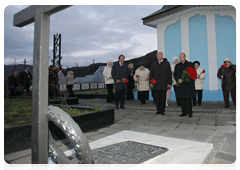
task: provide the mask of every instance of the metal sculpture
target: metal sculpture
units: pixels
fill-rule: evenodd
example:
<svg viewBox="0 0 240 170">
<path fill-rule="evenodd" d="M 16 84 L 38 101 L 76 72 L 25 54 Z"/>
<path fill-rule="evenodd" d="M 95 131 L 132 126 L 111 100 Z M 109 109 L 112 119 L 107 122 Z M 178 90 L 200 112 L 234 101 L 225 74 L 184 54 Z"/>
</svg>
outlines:
<svg viewBox="0 0 240 170">
<path fill-rule="evenodd" d="M 49 154 L 52 159 L 55 163 L 72 164 L 76 163 L 83 164 L 92 164 L 93 162 L 93 158 L 91 150 L 89 144 L 87 140 L 77 123 L 65 112 L 58 107 L 52 106 L 48 106 L 48 111 L 47 116 L 49 120 L 53 121 L 55 125 L 61 129 L 67 138 L 71 143 L 76 153 L 76 158 L 77 156 L 78 160 L 74 159 L 70 160 L 68 158 L 56 144 L 53 138 L 52 137 L 51 132 L 49 132 Z"/>
</svg>

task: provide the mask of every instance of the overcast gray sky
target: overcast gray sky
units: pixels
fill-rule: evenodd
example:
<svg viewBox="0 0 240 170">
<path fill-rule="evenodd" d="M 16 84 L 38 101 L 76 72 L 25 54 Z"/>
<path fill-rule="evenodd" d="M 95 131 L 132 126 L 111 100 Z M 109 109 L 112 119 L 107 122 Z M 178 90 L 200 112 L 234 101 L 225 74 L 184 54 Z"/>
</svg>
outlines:
<svg viewBox="0 0 240 170">
<path fill-rule="evenodd" d="M 123 6 L 111 5 L 100 5 L 102 6 L 92 5 L 88 6 L 82 5 L 76 5 L 78 6 L 73 6 L 51 16 L 50 25 L 50 39 L 49 56 L 53 56 L 52 50 L 53 42 L 53 35 L 57 33 L 62 33 L 62 60 L 63 68 L 76 66 L 76 62 L 80 66 L 85 66 L 91 64 L 93 58 L 97 64 L 97 62 L 105 62 L 109 59 L 116 61 L 118 56 L 121 54 L 125 55 L 127 60 L 128 59 L 139 57 L 157 49 L 157 29 L 143 25 L 141 18 L 145 17 L 150 14 L 158 10 L 163 6 L 159 5 L 127 5 Z M 21 64 L 26 58 L 29 64 L 33 64 L 33 45 L 34 23 L 21 28 L 13 26 L 13 15 L 28 6 L 15 6 L 11 5 L 6 7 L 4 13 L 4 64 L 13 64 L 15 58 L 17 58 L 17 64 Z"/>
</svg>

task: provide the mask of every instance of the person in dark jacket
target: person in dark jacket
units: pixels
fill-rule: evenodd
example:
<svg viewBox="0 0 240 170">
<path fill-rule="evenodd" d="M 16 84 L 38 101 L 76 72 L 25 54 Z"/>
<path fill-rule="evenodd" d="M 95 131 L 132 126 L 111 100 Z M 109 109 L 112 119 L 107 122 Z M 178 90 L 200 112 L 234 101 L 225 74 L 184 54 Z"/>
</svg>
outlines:
<svg viewBox="0 0 240 170">
<path fill-rule="evenodd" d="M 179 56 L 181 62 L 177 64 L 176 64 L 174 72 L 174 78 L 176 82 L 180 83 L 180 84 L 177 88 L 177 98 L 181 99 L 180 100 L 182 113 L 180 116 L 186 116 L 188 113 L 190 118 L 191 117 L 192 117 L 193 112 L 192 109 L 192 104 L 191 100 L 195 97 L 195 87 L 194 80 L 190 80 L 192 81 L 190 83 L 182 81 L 181 76 L 182 78 L 183 71 L 188 68 L 186 67 L 191 67 L 195 69 L 193 63 L 186 60 L 186 55 L 183 53 L 182 52 Z"/>
<path fill-rule="evenodd" d="M 235 76 L 236 70 L 236 65 L 234 65 L 231 63 L 231 59 L 225 57 L 224 62 L 226 64 L 226 68 L 219 68 L 218 72 L 217 74 L 218 78 L 222 79 L 222 88 L 225 104 L 225 108 L 228 108 L 230 106 L 229 101 L 229 91 L 231 94 L 231 96 L 234 106 L 236 106 L 236 74 Z"/>
<path fill-rule="evenodd" d="M 154 91 L 154 97 L 156 105 L 157 110 L 156 114 L 158 114 L 165 115 L 166 97 L 166 92 L 169 86 L 170 87 L 172 83 L 172 76 L 170 64 L 165 57 L 164 59 L 163 56 L 162 52 L 158 52 L 160 53 L 157 53 L 157 61 L 154 61 L 151 66 L 149 80 L 155 79 L 156 81 L 157 82 L 153 85 L 154 84 L 150 84 L 150 86 Z"/>
<path fill-rule="evenodd" d="M 133 77 L 135 74 L 134 66 L 131 62 L 128 66 L 129 70 L 129 74 L 128 78 L 129 82 L 127 85 L 127 95 L 126 99 L 129 100 L 135 101 L 133 93 L 133 90 L 135 86 L 134 85 L 134 81 Z"/>
<path fill-rule="evenodd" d="M 124 105 L 125 103 L 125 91 L 127 88 L 127 84 L 125 83 L 125 79 L 127 79 L 129 75 L 129 72 L 127 64 L 124 63 L 125 56 L 124 55 L 120 55 L 118 59 L 120 60 L 114 64 L 112 68 L 112 69 L 111 73 L 115 83 L 115 85 L 114 83 L 116 91 L 115 94 L 115 108 L 118 109 L 119 107 L 118 108 L 119 102 L 120 97 L 121 99 L 121 101 L 120 108 L 125 109 Z"/>
<path fill-rule="evenodd" d="M 27 90 L 26 91 L 27 95 L 29 95 L 30 81 L 31 79 L 32 81 L 32 76 L 30 72 L 29 71 L 29 67 L 25 67 L 25 70 L 21 72 L 20 71 L 19 78 L 19 86 L 25 87 L 23 88 Z"/>
<path fill-rule="evenodd" d="M 49 70 L 49 87 L 51 92 L 50 93 L 50 97 L 53 98 L 55 97 L 56 99 L 58 95 L 58 73 L 56 67 L 57 66 L 52 66 L 52 68 L 53 69 Z"/>
<path fill-rule="evenodd" d="M 8 77 L 8 86 L 11 93 L 11 96 L 15 96 L 16 95 L 15 92 L 15 87 L 18 87 L 18 75 L 17 71 L 13 71 L 13 74 L 12 75 Z"/>
</svg>

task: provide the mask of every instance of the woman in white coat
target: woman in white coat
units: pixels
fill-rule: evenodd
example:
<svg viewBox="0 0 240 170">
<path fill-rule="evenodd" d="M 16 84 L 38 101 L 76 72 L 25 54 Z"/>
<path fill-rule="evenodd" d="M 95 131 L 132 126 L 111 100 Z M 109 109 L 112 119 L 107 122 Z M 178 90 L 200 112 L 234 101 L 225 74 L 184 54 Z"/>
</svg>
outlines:
<svg viewBox="0 0 240 170">
<path fill-rule="evenodd" d="M 141 102 L 141 104 L 146 104 L 146 100 L 149 100 L 149 73 L 150 73 L 149 69 L 145 68 L 145 64 L 146 63 L 142 62 L 138 65 L 140 66 L 135 72 L 134 78 L 135 82 L 137 82 L 138 97 L 138 100 L 142 101 Z"/>
<path fill-rule="evenodd" d="M 107 66 L 105 66 L 103 71 L 103 75 L 105 78 L 105 83 L 107 87 L 107 91 L 108 93 L 106 102 L 110 103 L 114 103 L 115 99 L 115 97 L 113 91 L 113 87 L 114 81 L 112 77 L 111 72 L 113 64 L 112 60 L 110 59 L 109 61 L 108 59 Z"/>
<path fill-rule="evenodd" d="M 181 100 L 176 97 L 177 88 L 176 83 L 176 82 L 173 76 L 173 75 L 175 68 L 176 64 L 180 63 L 179 62 L 179 61 L 178 57 L 174 57 L 173 60 L 173 64 L 171 65 L 172 77 L 172 82 L 175 94 L 177 105 L 178 106 L 182 105 L 181 104 L 180 101 Z"/>
<path fill-rule="evenodd" d="M 202 68 L 198 66 L 200 66 L 200 62 L 198 61 L 193 62 L 194 65 L 198 76 L 197 75 L 197 79 L 195 79 L 195 94 L 196 92 L 195 96 L 199 95 L 198 96 L 198 106 L 201 106 L 202 100 L 202 94 L 204 87 L 204 79 L 206 76 L 205 70 Z M 196 98 L 197 97 L 193 98 L 193 106 L 196 106 Z"/>
</svg>

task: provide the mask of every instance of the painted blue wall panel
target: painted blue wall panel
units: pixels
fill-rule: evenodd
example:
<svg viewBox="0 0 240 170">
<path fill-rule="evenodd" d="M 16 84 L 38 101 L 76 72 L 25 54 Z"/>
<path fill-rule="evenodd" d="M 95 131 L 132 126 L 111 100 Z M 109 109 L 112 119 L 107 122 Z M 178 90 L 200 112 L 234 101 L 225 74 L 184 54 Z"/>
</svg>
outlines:
<svg viewBox="0 0 240 170">
<path fill-rule="evenodd" d="M 200 67 L 202 67 L 206 72 L 206 77 L 204 80 L 204 90 L 209 90 L 209 78 L 208 59 L 208 50 L 207 33 L 206 16 L 198 14 L 189 19 L 189 33 L 190 53 L 190 58 L 191 62 L 198 61 L 200 62 Z"/>
<path fill-rule="evenodd" d="M 236 64 L 236 30 L 235 21 L 229 16 L 221 16 L 217 14 L 215 16 L 216 32 L 217 50 L 217 59 L 218 69 L 223 63 L 224 58 L 230 58 L 232 61 L 232 63 Z M 221 81 L 219 78 L 218 85 L 220 91 L 221 89 Z"/>
<path fill-rule="evenodd" d="M 181 39 L 181 23 L 179 19 L 177 22 L 168 26 L 165 31 L 165 53 L 167 54 L 164 54 L 165 58 L 167 58 L 171 65 L 173 57 L 178 56 L 182 52 Z"/>
</svg>

